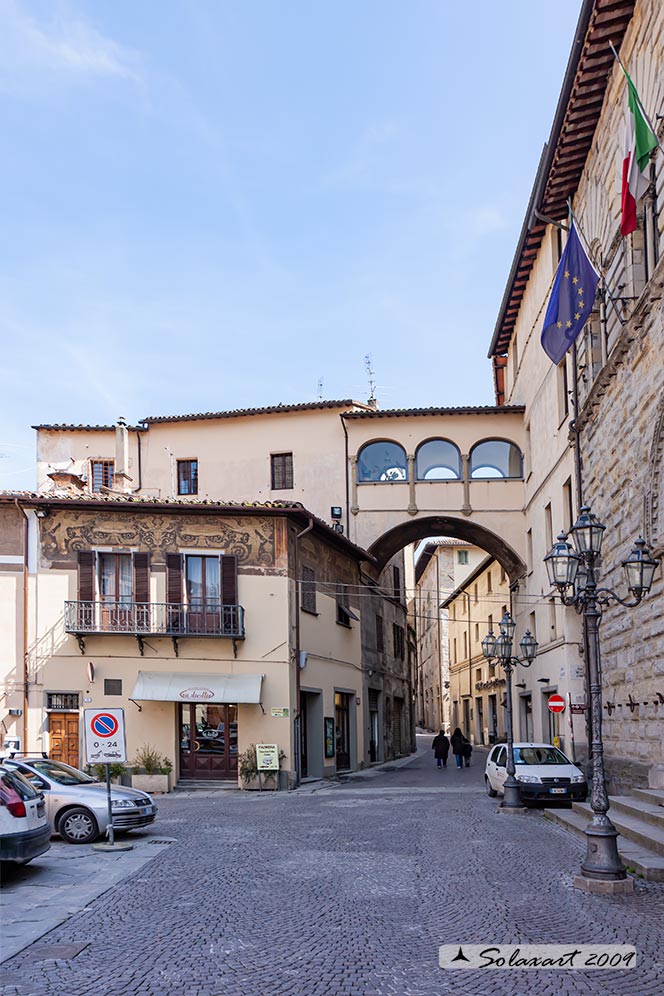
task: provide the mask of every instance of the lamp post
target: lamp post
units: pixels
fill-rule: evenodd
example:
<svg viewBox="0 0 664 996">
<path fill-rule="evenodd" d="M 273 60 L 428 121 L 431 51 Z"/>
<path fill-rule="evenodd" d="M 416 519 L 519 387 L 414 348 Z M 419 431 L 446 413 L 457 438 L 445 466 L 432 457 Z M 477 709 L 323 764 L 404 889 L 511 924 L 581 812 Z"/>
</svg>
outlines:
<svg viewBox="0 0 664 996">
<path fill-rule="evenodd" d="M 643 539 L 639 537 L 632 551 L 623 563 L 628 589 L 632 598 L 622 598 L 611 589 L 598 587 L 599 562 L 603 536 L 606 528 L 592 512 L 589 506 L 583 506 L 577 520 L 570 529 L 574 548 L 568 543 L 566 534 L 561 533 L 544 560 L 551 585 L 556 588 L 563 604 L 574 608 L 583 618 L 587 646 L 591 725 L 592 785 L 591 797 L 592 819 L 586 828 L 587 850 L 576 885 L 590 889 L 593 882 L 618 883 L 615 888 L 626 885 L 626 871 L 617 851 L 617 832 L 608 815 L 609 805 L 603 757 L 602 722 L 601 660 L 599 629 L 603 607 L 615 602 L 627 607 L 637 606 L 650 590 L 659 562 L 652 557 Z"/>
<path fill-rule="evenodd" d="M 529 667 L 533 662 L 537 653 L 538 644 L 528 629 L 520 643 L 520 648 L 523 656 L 520 658 L 513 656 L 513 643 L 516 624 L 507 610 L 500 623 L 500 633 L 497 638 L 491 630 L 482 642 L 482 651 L 485 658 L 489 661 L 496 659 L 504 669 L 506 676 L 507 720 L 507 776 L 504 786 L 504 794 L 500 809 L 504 811 L 522 811 L 523 807 L 518 782 L 515 776 L 513 741 L 512 676 L 514 668 L 519 665 Z"/>
</svg>

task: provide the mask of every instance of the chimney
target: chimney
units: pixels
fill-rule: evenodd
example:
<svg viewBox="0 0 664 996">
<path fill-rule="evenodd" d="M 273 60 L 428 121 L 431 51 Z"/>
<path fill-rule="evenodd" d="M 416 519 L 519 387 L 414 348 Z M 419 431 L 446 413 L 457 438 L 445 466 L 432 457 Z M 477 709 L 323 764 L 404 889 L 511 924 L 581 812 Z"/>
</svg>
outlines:
<svg viewBox="0 0 664 996">
<path fill-rule="evenodd" d="M 132 490 L 130 486 L 132 479 L 128 472 L 129 470 L 129 440 L 128 431 L 125 419 L 121 415 L 118 419 L 115 431 L 115 463 L 113 483 L 113 490 L 128 493 Z"/>
<path fill-rule="evenodd" d="M 377 399 L 372 396 L 367 400 L 367 405 L 373 410 L 377 411 L 379 407 Z"/>
</svg>

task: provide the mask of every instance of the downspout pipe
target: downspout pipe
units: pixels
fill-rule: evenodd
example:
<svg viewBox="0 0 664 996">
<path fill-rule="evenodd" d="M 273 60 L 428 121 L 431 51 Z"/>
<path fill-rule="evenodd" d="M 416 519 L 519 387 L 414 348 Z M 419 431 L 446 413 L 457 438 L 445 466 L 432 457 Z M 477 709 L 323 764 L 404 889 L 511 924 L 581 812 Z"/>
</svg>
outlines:
<svg viewBox="0 0 664 996">
<path fill-rule="evenodd" d="M 350 540 L 350 514 L 349 507 L 350 503 L 349 492 L 349 439 L 346 425 L 344 415 L 340 415 L 345 438 L 345 488 L 346 510 L 346 536 Z"/>
<path fill-rule="evenodd" d="M 23 526 L 23 750 L 28 752 L 28 744 L 29 722 L 28 718 L 29 672 L 28 647 L 29 634 L 28 629 L 28 611 L 29 581 L 28 564 L 29 522 L 26 512 L 16 498 L 14 502 L 17 509 L 23 517 L 24 521 Z"/>
<path fill-rule="evenodd" d="M 301 730 L 301 677 L 300 656 L 301 652 L 300 639 L 300 608 L 301 600 L 300 596 L 301 588 L 300 570 L 299 541 L 314 529 L 314 519 L 309 517 L 308 525 L 301 531 L 296 533 L 295 554 L 295 637 L 296 691 L 296 729 L 295 748 L 296 770 L 296 787 L 301 784 L 301 746 L 300 742 Z"/>
</svg>

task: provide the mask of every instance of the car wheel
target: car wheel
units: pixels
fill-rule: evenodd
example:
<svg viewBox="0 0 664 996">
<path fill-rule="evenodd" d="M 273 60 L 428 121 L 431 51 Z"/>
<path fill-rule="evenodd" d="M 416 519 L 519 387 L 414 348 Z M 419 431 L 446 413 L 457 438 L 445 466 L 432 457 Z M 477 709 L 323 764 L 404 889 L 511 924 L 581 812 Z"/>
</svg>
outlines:
<svg viewBox="0 0 664 996">
<path fill-rule="evenodd" d="M 95 840 L 99 834 L 97 822 L 89 810 L 79 807 L 67 811 L 60 819 L 58 825 L 58 833 L 68 844 L 86 844 Z"/>
<path fill-rule="evenodd" d="M 495 798 L 497 795 L 497 791 L 493 789 L 487 775 L 485 777 L 485 784 L 487 795 L 492 798 Z"/>
</svg>

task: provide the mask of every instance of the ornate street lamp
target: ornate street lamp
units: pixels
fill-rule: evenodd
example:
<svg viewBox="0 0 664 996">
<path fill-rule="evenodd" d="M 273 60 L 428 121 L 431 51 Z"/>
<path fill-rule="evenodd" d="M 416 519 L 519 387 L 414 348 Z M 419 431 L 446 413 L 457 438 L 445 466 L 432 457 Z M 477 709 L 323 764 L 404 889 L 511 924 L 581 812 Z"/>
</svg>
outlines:
<svg viewBox="0 0 664 996">
<path fill-rule="evenodd" d="M 626 871 L 617 851 L 617 832 L 608 815 L 609 805 L 603 757 L 601 678 L 601 658 L 599 630 L 603 607 L 615 602 L 627 607 L 636 606 L 649 593 L 659 562 L 652 557 L 643 539 L 639 536 L 632 553 L 622 562 L 631 599 L 621 598 L 614 590 L 598 587 L 598 569 L 603 537 L 606 528 L 592 512 L 588 506 L 584 506 L 570 531 L 575 549 L 570 548 L 563 533 L 544 559 L 551 584 L 556 588 L 564 605 L 573 606 L 583 617 L 588 664 L 591 726 L 592 781 L 591 804 L 593 816 L 585 831 L 587 839 L 587 854 L 581 866 L 581 878 L 578 884 L 588 888 L 588 880 L 619 883 L 626 880 Z"/>
<path fill-rule="evenodd" d="M 537 653 L 538 644 L 530 632 L 526 632 L 520 643 L 522 658 L 513 656 L 513 642 L 516 625 L 510 613 L 506 611 L 499 625 L 500 633 L 498 638 L 490 631 L 481 643 L 484 657 L 489 661 L 497 660 L 506 672 L 507 735 L 507 777 L 505 782 L 503 799 L 500 809 L 508 811 L 523 811 L 523 806 L 519 789 L 519 783 L 515 776 L 513 744 L 512 672 L 516 666 L 530 667 Z"/>
</svg>

